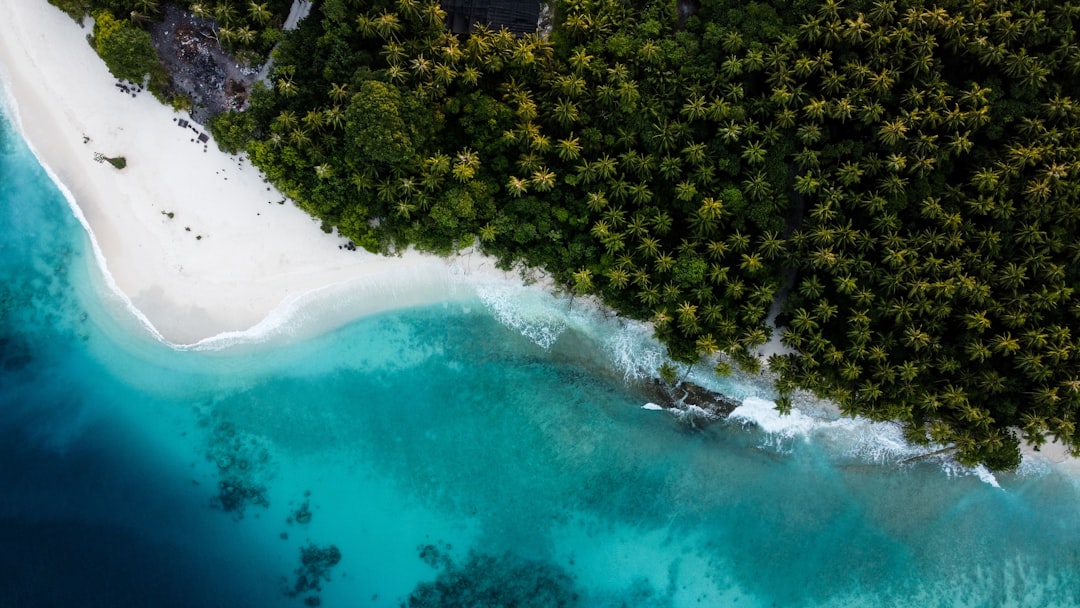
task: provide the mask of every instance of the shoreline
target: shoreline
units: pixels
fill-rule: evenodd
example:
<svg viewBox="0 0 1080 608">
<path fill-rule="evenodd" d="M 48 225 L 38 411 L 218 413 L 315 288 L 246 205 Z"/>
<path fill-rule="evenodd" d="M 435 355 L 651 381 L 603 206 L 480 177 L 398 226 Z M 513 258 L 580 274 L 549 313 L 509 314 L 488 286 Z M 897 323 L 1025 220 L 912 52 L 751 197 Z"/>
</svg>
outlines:
<svg viewBox="0 0 1080 608">
<path fill-rule="evenodd" d="M 244 157 L 231 156 L 198 142 L 191 130 L 176 124 L 181 115 L 144 92 L 133 95 L 117 90 L 114 79 L 83 37 L 89 31 L 43 0 L 34 0 L 14 6 L 0 4 L 0 71 L 13 123 L 63 194 L 88 235 L 106 285 L 155 339 L 177 350 L 215 350 L 327 330 L 358 317 L 396 309 L 458 300 L 491 281 L 522 285 L 516 273 L 495 269 L 494 260 L 470 248 L 448 258 L 408 251 L 397 258 L 341 249 L 344 238 L 322 232 L 315 219 L 285 200 Z M 1025 448 L 1026 456 L 1080 473 L 1080 461 L 1048 446 L 1038 455 Z M 94 152 L 126 157 L 129 165 L 122 171 L 94 160 Z M 768 354 L 778 347 L 777 335 L 756 354 Z M 550 277 L 542 277 L 540 289 L 554 290 Z M 303 328 L 297 331 L 290 321 L 303 317 Z"/>
<path fill-rule="evenodd" d="M 398 291 L 412 291 L 393 300 L 374 296 L 356 307 L 359 314 L 435 302 L 451 296 L 462 280 L 455 259 L 407 251 L 396 258 L 343 249 L 347 239 L 321 231 L 317 221 L 286 200 L 243 156 L 231 156 L 198 139 L 203 130 L 185 113 L 176 113 L 146 92 L 123 91 L 84 38 L 90 31 L 42 0 L 0 6 L 0 69 L 13 124 L 68 201 L 74 213 L 87 231 L 106 284 L 155 338 L 174 348 L 206 348 L 211 344 L 267 331 L 266 324 L 296 313 L 297 304 L 381 278 L 407 274 L 409 286 L 399 285 Z M 488 279 L 511 280 L 512 274 L 495 269 L 493 263 L 476 269 Z M 128 166 L 121 170 L 95 160 L 95 154 L 126 157 Z"/>
</svg>

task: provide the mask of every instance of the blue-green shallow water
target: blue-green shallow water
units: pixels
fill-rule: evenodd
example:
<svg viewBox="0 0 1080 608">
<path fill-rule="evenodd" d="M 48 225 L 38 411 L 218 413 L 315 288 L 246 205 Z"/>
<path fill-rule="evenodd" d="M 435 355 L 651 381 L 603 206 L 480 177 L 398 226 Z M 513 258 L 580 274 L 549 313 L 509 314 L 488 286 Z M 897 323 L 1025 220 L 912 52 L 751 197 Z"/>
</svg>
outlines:
<svg viewBox="0 0 1080 608">
<path fill-rule="evenodd" d="M 63 198 L 6 122 L 0 122 L 0 472 L 0 606 L 299 606 L 317 596 L 323 606 L 752 606 L 1080 606 L 1080 488 L 1075 479 L 1037 465 L 998 478 L 999 489 L 972 475 L 947 474 L 939 461 L 897 466 L 896 434 L 886 425 L 795 418 L 785 422 L 790 438 L 731 421 L 694 432 L 667 414 L 639 409 L 646 398 L 624 382 L 611 343 L 646 342 L 599 318 L 565 331 L 548 351 L 496 320 L 490 300 L 446 304 L 360 319 L 330 333 L 292 343 L 207 352 L 174 350 L 149 338 L 103 285 L 88 239 Z M 302 547 L 314 547 L 330 566 L 333 545 L 341 557 L 322 577 L 302 564 Z M 754 384 L 734 381 L 726 387 L 741 397 L 769 396 Z"/>
</svg>

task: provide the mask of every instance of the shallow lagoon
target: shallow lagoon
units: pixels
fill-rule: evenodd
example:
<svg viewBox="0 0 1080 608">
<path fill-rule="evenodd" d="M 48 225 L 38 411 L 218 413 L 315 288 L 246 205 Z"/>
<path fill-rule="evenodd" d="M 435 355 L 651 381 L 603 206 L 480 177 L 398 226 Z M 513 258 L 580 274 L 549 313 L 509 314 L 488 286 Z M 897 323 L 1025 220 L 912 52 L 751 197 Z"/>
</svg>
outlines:
<svg viewBox="0 0 1080 608">
<path fill-rule="evenodd" d="M 316 596 L 323 606 L 458 606 L 468 596 L 484 605 L 673 606 L 1080 606 L 1080 481 L 1036 462 L 997 478 L 930 460 L 897 465 L 915 452 L 890 425 L 833 419 L 807 403 L 796 417 L 773 419 L 767 385 L 746 378 L 700 379 L 747 401 L 733 420 L 696 431 L 666 413 L 640 409 L 647 398 L 629 381 L 657 364 L 657 348 L 642 328 L 532 290 L 487 285 L 472 298 L 352 320 L 333 330 L 304 333 L 304 318 L 293 318 L 290 332 L 250 337 L 224 349 L 174 349 L 155 340 L 107 287 L 88 238 L 63 197 L 6 121 L 0 123 L 0 274 L 0 606 L 299 606 Z"/>
</svg>

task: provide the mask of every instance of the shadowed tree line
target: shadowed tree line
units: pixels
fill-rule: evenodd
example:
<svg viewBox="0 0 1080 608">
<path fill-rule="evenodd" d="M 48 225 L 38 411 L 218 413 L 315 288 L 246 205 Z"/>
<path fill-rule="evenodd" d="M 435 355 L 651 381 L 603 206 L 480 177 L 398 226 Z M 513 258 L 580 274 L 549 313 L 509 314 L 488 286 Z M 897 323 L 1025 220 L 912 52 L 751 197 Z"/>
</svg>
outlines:
<svg viewBox="0 0 1080 608">
<path fill-rule="evenodd" d="M 1072 19 L 1080 19 L 1080 3 L 1043 0 L 771 0 L 756 2 L 705 0 L 684 19 L 672 1 L 560 0 L 552 34 L 519 36 L 479 25 L 466 37 L 447 32 L 445 11 L 429 0 L 325 0 L 277 50 L 271 82 L 253 92 L 249 111 L 217 117 L 214 134 L 226 149 L 247 151 L 275 184 L 307 210 L 369 250 L 387 252 L 412 244 L 441 253 L 476 242 L 502 260 L 544 267 L 576 293 L 595 293 L 629 316 L 651 320 L 674 360 L 692 363 L 713 354 L 753 371 L 759 364 L 752 350 L 769 339 L 768 309 L 780 298 L 782 340 L 799 354 L 773 357 L 783 409 L 797 386 L 834 400 L 848 413 L 902 422 L 912 440 L 953 445 L 960 461 L 1008 469 L 1019 461 L 1016 432 L 1038 446 L 1050 437 L 1080 448 L 1075 426 L 1080 398 L 1080 367 L 1076 355 L 1078 321 L 1080 172 L 1080 53 Z"/>
</svg>

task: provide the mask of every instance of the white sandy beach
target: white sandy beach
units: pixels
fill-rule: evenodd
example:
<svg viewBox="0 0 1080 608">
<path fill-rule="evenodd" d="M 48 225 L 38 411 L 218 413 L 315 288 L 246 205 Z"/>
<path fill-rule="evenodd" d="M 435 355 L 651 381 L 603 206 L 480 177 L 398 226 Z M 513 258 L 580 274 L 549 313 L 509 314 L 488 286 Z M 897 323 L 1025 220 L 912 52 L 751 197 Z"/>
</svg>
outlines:
<svg viewBox="0 0 1080 608">
<path fill-rule="evenodd" d="M 210 141 L 206 151 L 191 128 L 180 128 L 175 120 L 189 117 L 164 106 L 145 91 L 133 97 L 120 91 L 105 66 L 85 40 L 91 28 L 81 27 L 44 0 L 0 1 L 0 70 L 15 102 L 22 132 L 39 158 L 72 194 L 99 248 L 102 260 L 116 287 L 166 341 L 187 345 L 224 332 L 243 331 L 258 324 L 276 309 L 317 290 L 340 292 L 354 282 L 373 292 L 357 313 L 435 302 L 455 288 L 462 275 L 479 267 L 494 269 L 489 260 L 471 256 L 472 268 L 463 269 L 454 262 L 415 253 L 390 258 L 338 248 L 345 240 L 322 232 L 317 222 L 289 202 L 281 206 L 282 195 L 270 187 L 245 159 L 224 154 Z M 95 160 L 95 153 L 126 157 L 128 165 L 123 171 Z M 371 290 L 373 283 L 388 283 L 384 288 Z"/>
</svg>

